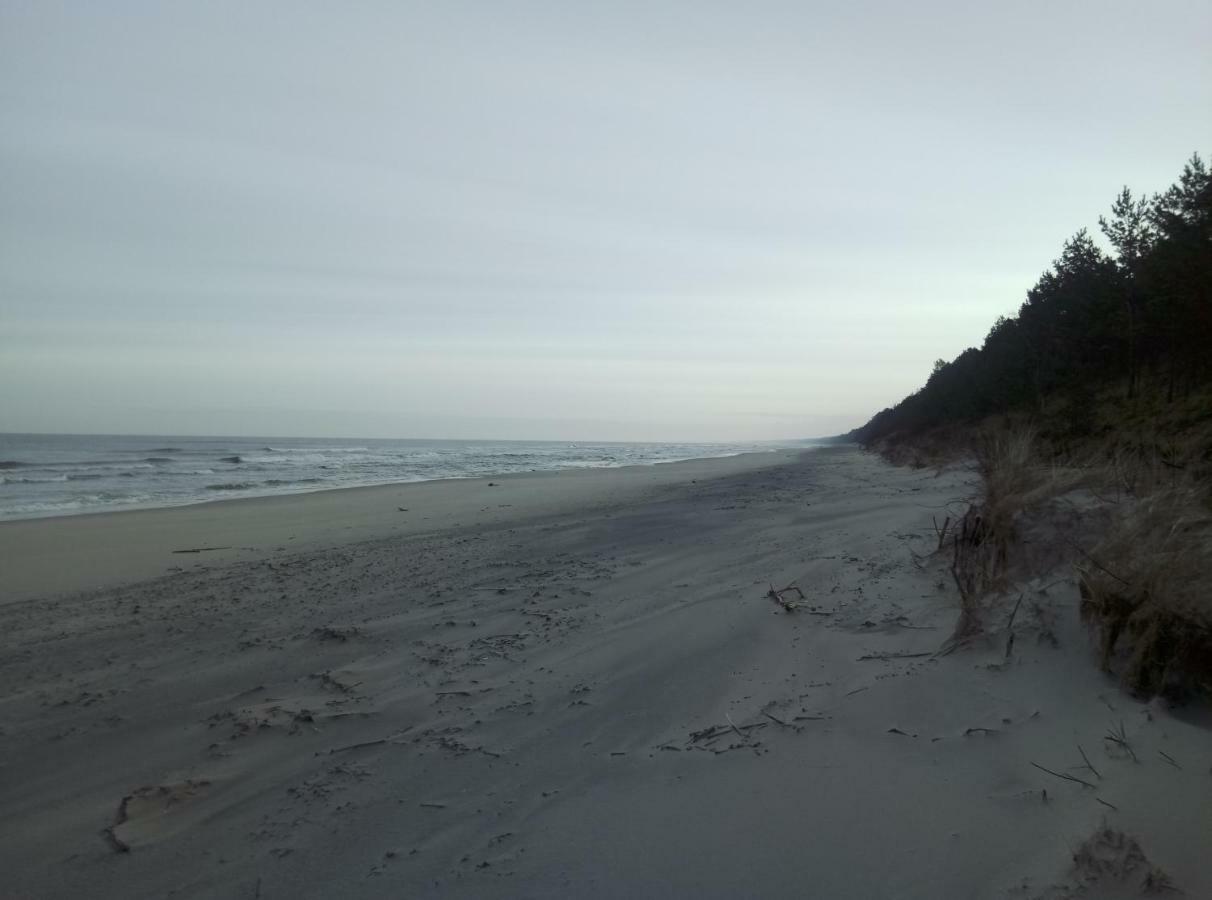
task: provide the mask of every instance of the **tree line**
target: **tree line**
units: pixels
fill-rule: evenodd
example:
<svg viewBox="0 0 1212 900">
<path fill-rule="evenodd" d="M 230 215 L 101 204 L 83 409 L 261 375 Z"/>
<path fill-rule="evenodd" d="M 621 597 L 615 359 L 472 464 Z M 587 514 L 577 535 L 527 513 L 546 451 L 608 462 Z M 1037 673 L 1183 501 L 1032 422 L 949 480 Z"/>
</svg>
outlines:
<svg viewBox="0 0 1212 900">
<path fill-rule="evenodd" d="M 1016 316 L 998 318 L 980 348 L 968 348 L 952 361 L 939 360 L 925 385 L 897 405 L 879 413 L 850 437 L 865 442 L 946 424 L 972 422 L 994 414 L 1042 409 L 1045 400 L 1059 392 L 1088 397 L 1101 388 L 1114 387 L 1130 400 L 1146 392 L 1172 401 L 1212 383 L 1212 176 L 1197 153 L 1185 165 L 1177 182 L 1160 194 L 1136 196 L 1125 186 L 1098 224 L 1113 253 L 1104 252 L 1084 228 L 1064 244 L 1060 256 L 1029 291 Z"/>
</svg>

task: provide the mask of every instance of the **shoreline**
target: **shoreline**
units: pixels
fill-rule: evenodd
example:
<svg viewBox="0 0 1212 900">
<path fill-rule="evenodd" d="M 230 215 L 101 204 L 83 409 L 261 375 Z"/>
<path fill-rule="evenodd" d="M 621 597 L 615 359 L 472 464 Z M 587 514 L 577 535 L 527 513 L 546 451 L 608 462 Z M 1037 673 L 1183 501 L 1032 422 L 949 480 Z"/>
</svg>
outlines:
<svg viewBox="0 0 1212 900">
<path fill-rule="evenodd" d="M 293 490 L 223 496 L 221 492 L 214 495 L 182 502 L 164 503 L 137 503 L 118 505 L 111 508 L 80 509 L 76 511 L 6 517 L 0 517 L 0 523 L 56 519 L 70 519 L 78 517 L 173 509 L 198 506 L 206 504 L 251 501 L 316 494 L 332 491 L 359 490 L 438 482 L 455 482 L 480 479 L 485 480 L 520 476 L 543 475 L 594 470 L 617 470 L 731 458 L 741 456 L 788 452 L 805 452 L 816 448 L 812 446 L 800 447 L 781 447 L 764 450 L 737 451 L 716 456 L 702 456 L 637 463 L 596 466 L 570 466 L 548 469 L 537 469 L 520 472 L 507 472 L 368 482 L 363 484 L 330 485 Z"/>
<path fill-rule="evenodd" d="M 182 506 L 233 499 L 292 495 L 326 490 L 590 468 L 615 468 L 811 447 L 812 441 L 685 443 L 589 443 L 538 441 L 487 441 L 231 438 L 226 437 L 33 435 L 0 434 L 0 522 Z"/>
<path fill-rule="evenodd" d="M 184 504 L 0 520 L 0 604 L 37 596 L 106 587 L 161 576 L 187 565 L 193 568 L 213 563 L 247 561 L 283 552 L 332 546 L 454 527 L 490 524 L 512 516 L 556 513 L 579 501 L 594 501 L 600 480 L 616 481 L 610 488 L 632 495 L 637 491 L 783 464 L 817 448 L 793 448 L 619 466 L 587 467 L 340 487 L 247 497 L 220 497 Z M 218 548 L 194 555 L 179 552 L 199 548 Z M 494 486 L 492 497 L 478 495 L 491 482 Z"/>
</svg>

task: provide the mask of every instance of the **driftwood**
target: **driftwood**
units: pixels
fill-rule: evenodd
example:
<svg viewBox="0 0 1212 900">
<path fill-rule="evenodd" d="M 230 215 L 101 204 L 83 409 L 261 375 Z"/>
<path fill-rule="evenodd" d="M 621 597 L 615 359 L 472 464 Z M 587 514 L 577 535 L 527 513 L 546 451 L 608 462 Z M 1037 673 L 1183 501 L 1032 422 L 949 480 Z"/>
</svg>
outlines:
<svg viewBox="0 0 1212 900">
<path fill-rule="evenodd" d="M 1131 757 L 1133 761 L 1139 763 L 1139 760 L 1126 738 L 1126 732 L 1122 719 L 1117 730 L 1113 727 L 1105 734 L 1105 739 L 1110 741 L 1124 748 Z"/>
<path fill-rule="evenodd" d="M 1093 789 L 1097 789 L 1096 785 L 1082 779 L 1069 775 L 1056 772 L 1040 765 L 1034 762 L 1029 763 L 1034 767 L 1049 774 L 1062 779 L 1074 782 Z"/>
<path fill-rule="evenodd" d="M 744 741 L 747 742 L 747 737 L 734 723 L 729 714 L 726 713 L 725 716 L 731 729 Z"/>
<path fill-rule="evenodd" d="M 766 728 L 768 723 L 762 722 L 738 726 L 729 720 L 730 724 L 712 726 L 689 734 L 690 742 L 695 743 L 702 741 L 710 742 L 731 731 L 740 733 L 754 729 Z"/>
<path fill-rule="evenodd" d="M 934 652 L 928 652 L 902 653 L 869 654 L 858 657 L 856 661 L 919 658 L 933 656 Z"/>
<path fill-rule="evenodd" d="M 787 611 L 790 612 L 798 608 L 798 603 L 792 600 L 788 600 L 784 595 L 793 592 L 797 594 L 800 601 L 806 600 L 806 598 L 801 588 L 794 582 L 781 589 L 775 589 L 772 583 L 769 584 L 769 590 L 766 595 L 779 604 Z"/>
<path fill-rule="evenodd" d="M 350 745 L 331 749 L 326 752 L 330 755 L 379 745 L 387 743 L 388 739 L 384 738 L 363 742 L 357 743 Z"/>
<path fill-rule="evenodd" d="M 1181 770 L 1182 766 L 1171 756 L 1164 751 L 1158 749 L 1158 753 L 1168 762 L 1177 769 Z"/>
<path fill-rule="evenodd" d="M 1101 780 L 1102 776 L 1092 764 L 1080 744 L 1078 744 L 1077 747 L 1084 761 L 1085 765 L 1095 776 Z"/>
</svg>

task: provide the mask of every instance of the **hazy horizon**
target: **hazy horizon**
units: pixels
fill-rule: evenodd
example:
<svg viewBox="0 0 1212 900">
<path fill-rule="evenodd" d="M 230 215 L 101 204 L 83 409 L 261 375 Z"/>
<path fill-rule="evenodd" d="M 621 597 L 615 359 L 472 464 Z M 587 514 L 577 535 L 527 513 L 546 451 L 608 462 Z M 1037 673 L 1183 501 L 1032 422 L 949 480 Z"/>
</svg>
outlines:
<svg viewBox="0 0 1212 900">
<path fill-rule="evenodd" d="M 746 443 L 723 441 L 638 441 L 603 439 L 530 438 L 462 437 L 451 438 L 443 436 L 425 437 L 378 437 L 373 435 L 269 434 L 167 433 L 133 432 L 110 433 L 106 432 L 76 432 L 64 431 L 30 432 L 2 431 L 0 437 L 29 437 L 140 438 L 170 438 L 219 440 L 226 439 L 248 440 L 253 439 L 298 441 L 302 440 L 400 442 L 544 443 L 623 444 L 638 444 L 642 443 L 665 444 L 685 443 L 715 444 Z M 838 434 L 803 437 L 790 437 L 754 440 L 748 443 L 761 444 L 782 444 L 809 443 L 825 441 L 842 435 Z"/>
<path fill-rule="evenodd" d="M 1212 148 L 1212 5 L 1193 2 L 1026 3 L 991 10 L 955 2 L 920 4 L 615 4 L 600 9 L 529 1 L 487 11 L 473 4 L 214 4 L 183 7 L 121 1 L 95 6 L 0 1 L 0 432 L 599 441 L 761 441 L 842 434 L 922 385 L 934 360 L 979 344 L 997 316 L 1012 313 L 1070 235 L 1097 222 L 1123 184 L 1148 193 L 1166 188 L 1191 153 Z"/>
</svg>

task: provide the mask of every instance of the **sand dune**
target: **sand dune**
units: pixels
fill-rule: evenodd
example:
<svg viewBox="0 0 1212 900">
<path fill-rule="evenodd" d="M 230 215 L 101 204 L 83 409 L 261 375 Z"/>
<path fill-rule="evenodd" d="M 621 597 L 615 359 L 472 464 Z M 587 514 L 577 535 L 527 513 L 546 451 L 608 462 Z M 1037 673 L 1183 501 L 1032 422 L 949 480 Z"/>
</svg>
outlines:
<svg viewBox="0 0 1212 900">
<path fill-rule="evenodd" d="M 931 559 L 931 517 L 972 489 L 965 473 L 897 470 L 853 448 L 626 469 L 400 486 L 3 526 L 0 807 L 8 825 L 0 853 L 9 891 L 19 897 L 991 897 L 1133 896 L 1165 877 L 1192 896 L 1212 896 L 1212 749 L 1205 720 L 1131 700 L 1097 670 L 1077 618 L 1076 587 L 1064 572 L 1026 584 L 1011 657 L 997 628 L 968 648 L 936 656 L 955 623 L 956 599 L 942 562 Z M 805 599 L 789 612 L 766 594 L 794 582 Z M 1105 733 L 1122 726 L 1136 760 Z M 185 557 L 173 549 L 232 547 Z"/>
</svg>

